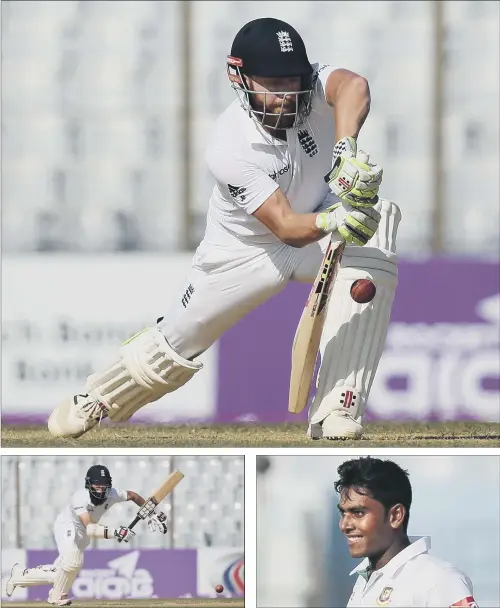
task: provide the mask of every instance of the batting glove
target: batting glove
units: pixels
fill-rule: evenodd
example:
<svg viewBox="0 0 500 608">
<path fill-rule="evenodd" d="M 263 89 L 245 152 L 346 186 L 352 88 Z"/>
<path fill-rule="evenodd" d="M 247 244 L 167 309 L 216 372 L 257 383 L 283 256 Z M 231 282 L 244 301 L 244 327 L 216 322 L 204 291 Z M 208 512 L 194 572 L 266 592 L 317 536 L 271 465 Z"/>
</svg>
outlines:
<svg viewBox="0 0 500 608">
<path fill-rule="evenodd" d="M 159 514 L 153 514 L 148 520 L 148 527 L 151 532 L 159 531 L 160 533 L 165 534 L 167 533 L 168 525 L 168 520 L 166 514 L 162 512 L 157 513 Z"/>
<path fill-rule="evenodd" d="M 337 203 L 323 212 L 318 214 L 316 218 L 316 226 L 327 234 L 337 230 L 345 241 L 350 244 L 361 246 L 365 245 L 374 235 L 378 227 L 381 217 L 380 213 L 373 207 L 353 207 L 345 203 Z"/>
<path fill-rule="evenodd" d="M 335 144 L 333 154 L 333 168 L 324 178 L 333 193 L 343 201 L 355 207 L 371 207 L 378 202 L 378 191 L 382 181 L 383 169 L 377 165 L 370 164 L 369 155 L 362 151 L 357 151 L 357 143 L 354 137 L 347 137 L 340 140 Z"/>
<path fill-rule="evenodd" d="M 135 534 L 135 532 L 134 532 L 127 527 L 121 526 L 121 527 L 114 530 L 114 536 L 116 536 L 119 543 L 124 542 L 128 543 Z"/>
</svg>

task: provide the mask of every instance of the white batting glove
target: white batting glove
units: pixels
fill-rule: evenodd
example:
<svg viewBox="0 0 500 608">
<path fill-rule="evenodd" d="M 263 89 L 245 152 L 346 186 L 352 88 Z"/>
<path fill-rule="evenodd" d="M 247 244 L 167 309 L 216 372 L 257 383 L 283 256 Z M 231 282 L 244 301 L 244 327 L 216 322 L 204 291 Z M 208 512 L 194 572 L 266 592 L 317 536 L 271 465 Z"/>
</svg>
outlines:
<svg viewBox="0 0 500 608">
<path fill-rule="evenodd" d="M 162 512 L 157 513 L 159 514 L 153 514 L 148 520 L 148 527 L 151 532 L 157 531 L 163 534 L 166 534 L 168 529 L 168 520 L 166 514 Z"/>
<path fill-rule="evenodd" d="M 318 214 L 316 218 L 316 226 L 325 233 L 330 233 L 337 230 L 347 243 L 362 246 L 366 244 L 374 235 L 378 227 L 381 217 L 380 213 L 373 207 L 353 207 L 345 203 L 337 203 L 322 212 Z"/>
<path fill-rule="evenodd" d="M 121 527 L 114 530 L 114 536 L 116 536 L 119 543 L 124 542 L 128 543 L 135 534 L 135 532 L 134 532 L 127 527 L 123 526 L 121 526 Z"/>
<path fill-rule="evenodd" d="M 333 168 L 324 178 L 333 193 L 343 201 L 355 207 L 370 207 L 378 202 L 378 191 L 382 180 L 383 170 L 380 166 L 371 164 L 367 153 L 357 150 L 357 143 L 354 137 L 347 137 L 340 140 L 335 144 L 333 154 Z"/>
</svg>

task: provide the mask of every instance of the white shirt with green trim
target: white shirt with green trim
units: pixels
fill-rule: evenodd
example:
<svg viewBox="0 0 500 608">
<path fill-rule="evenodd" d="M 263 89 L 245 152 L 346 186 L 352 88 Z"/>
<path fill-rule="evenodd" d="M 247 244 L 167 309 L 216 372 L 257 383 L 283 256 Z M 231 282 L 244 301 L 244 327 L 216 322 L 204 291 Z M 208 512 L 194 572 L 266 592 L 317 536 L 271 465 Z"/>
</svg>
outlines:
<svg viewBox="0 0 500 608">
<path fill-rule="evenodd" d="M 314 211 L 321 206 L 327 196 L 334 197 L 323 177 L 331 170 L 335 128 L 332 108 L 326 103 L 325 90 L 326 80 L 335 67 L 316 63 L 313 67 L 313 93 L 310 113 L 301 126 L 287 130 L 287 142 L 283 141 L 267 133 L 241 106 L 236 99 L 217 119 L 205 157 L 208 168 L 216 181 L 209 203 L 206 238 L 219 243 L 228 234 L 248 244 L 276 243 L 278 239 L 269 229 L 252 215 L 279 187 L 283 192 L 296 212 L 305 213 Z"/>
<path fill-rule="evenodd" d="M 473 588 L 470 579 L 454 565 L 429 554 L 430 538 L 422 537 L 412 543 L 393 558 L 381 569 L 370 572 L 368 557 L 350 573 L 359 575 L 348 603 L 347 608 L 371 607 L 376 608 L 383 606 L 391 608 L 446 608 L 453 606 L 477 607 L 473 597 Z"/>
</svg>

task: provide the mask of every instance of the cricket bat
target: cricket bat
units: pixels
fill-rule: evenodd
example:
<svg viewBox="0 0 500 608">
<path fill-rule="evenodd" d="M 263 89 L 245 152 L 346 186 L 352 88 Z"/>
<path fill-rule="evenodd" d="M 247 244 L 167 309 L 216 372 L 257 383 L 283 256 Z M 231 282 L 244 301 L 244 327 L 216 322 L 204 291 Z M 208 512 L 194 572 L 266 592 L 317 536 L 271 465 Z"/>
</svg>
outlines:
<svg viewBox="0 0 500 608">
<path fill-rule="evenodd" d="M 128 527 L 130 529 L 134 528 L 137 523 L 150 517 L 154 512 L 159 503 L 169 494 L 170 494 L 180 481 L 184 478 L 184 474 L 180 470 L 176 470 L 169 475 L 169 476 L 152 494 L 140 508 L 135 518 Z M 121 538 L 117 540 L 121 543 Z"/>
<path fill-rule="evenodd" d="M 345 241 L 330 241 L 299 322 L 292 347 L 292 361 L 288 408 L 289 412 L 296 414 L 301 413 L 307 404 L 326 314 L 328 301 L 341 260 L 345 245 Z"/>
</svg>

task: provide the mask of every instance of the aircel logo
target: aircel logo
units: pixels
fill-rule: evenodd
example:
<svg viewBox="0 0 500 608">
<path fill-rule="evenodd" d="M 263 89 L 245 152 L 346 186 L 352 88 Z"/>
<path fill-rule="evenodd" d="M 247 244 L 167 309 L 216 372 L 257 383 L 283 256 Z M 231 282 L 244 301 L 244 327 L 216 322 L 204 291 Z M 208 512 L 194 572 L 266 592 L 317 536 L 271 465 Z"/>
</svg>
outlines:
<svg viewBox="0 0 500 608">
<path fill-rule="evenodd" d="M 154 583 L 153 578 L 148 570 L 136 567 L 139 559 L 139 551 L 134 551 L 123 556 L 112 560 L 107 563 L 108 568 L 96 569 L 82 569 L 78 577 L 72 587 L 72 591 L 76 599 L 86 599 L 93 598 L 100 599 L 151 598 L 154 593 Z"/>
<path fill-rule="evenodd" d="M 371 410 L 388 418 L 399 415 L 404 410 L 412 412 L 412 416 L 424 420 L 437 413 L 441 419 L 457 420 L 467 414 L 486 421 L 498 419 L 499 388 L 498 383 L 499 355 L 500 293 L 483 298 L 476 303 L 474 313 L 482 322 L 475 320 L 471 322 L 393 322 L 389 329 L 384 353 L 380 362 L 370 395 Z"/>
<path fill-rule="evenodd" d="M 269 177 L 274 180 L 276 180 L 277 177 L 281 176 L 285 173 L 289 171 L 290 167 L 290 163 L 286 165 L 286 166 L 271 174 L 269 174 Z"/>
</svg>

